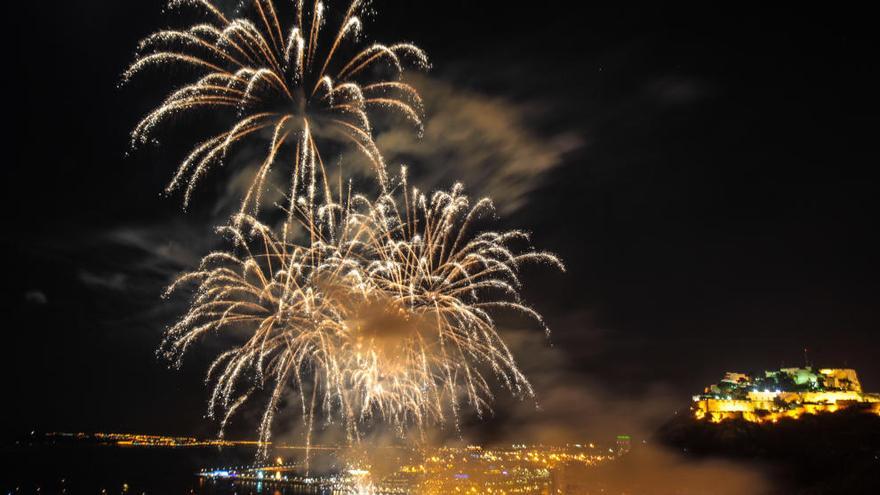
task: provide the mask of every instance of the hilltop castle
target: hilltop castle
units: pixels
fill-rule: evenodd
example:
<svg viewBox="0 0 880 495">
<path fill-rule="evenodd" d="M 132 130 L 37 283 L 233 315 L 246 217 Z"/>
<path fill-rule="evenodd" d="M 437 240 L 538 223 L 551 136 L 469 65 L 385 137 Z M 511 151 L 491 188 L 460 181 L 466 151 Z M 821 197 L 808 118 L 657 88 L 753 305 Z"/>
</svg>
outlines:
<svg viewBox="0 0 880 495">
<path fill-rule="evenodd" d="M 721 381 L 706 388 L 702 394 L 693 397 L 693 411 L 695 417 L 717 423 L 727 419 L 742 419 L 753 422 L 776 422 L 782 418 L 799 419 L 802 415 L 837 411 L 844 408 L 857 407 L 880 415 L 880 394 L 864 393 L 855 370 L 830 368 L 815 370 L 808 366 L 804 368 L 786 368 L 749 375 L 735 372 L 727 372 Z"/>
</svg>

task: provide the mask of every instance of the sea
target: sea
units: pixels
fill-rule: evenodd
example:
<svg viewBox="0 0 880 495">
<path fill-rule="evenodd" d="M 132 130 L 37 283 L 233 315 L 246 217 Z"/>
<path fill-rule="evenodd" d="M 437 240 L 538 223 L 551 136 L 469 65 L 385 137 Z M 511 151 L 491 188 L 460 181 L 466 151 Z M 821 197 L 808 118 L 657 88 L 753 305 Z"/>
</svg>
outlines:
<svg viewBox="0 0 880 495">
<path fill-rule="evenodd" d="M 1 495 L 36 494 L 165 495 L 192 494 L 240 495 L 255 494 L 278 495 L 331 494 L 330 490 L 274 485 L 270 482 L 236 482 L 226 479 L 213 480 L 200 477 L 196 474 L 203 469 L 220 469 L 241 467 L 255 464 L 256 450 L 250 447 L 127 448 L 99 445 L 72 444 L 68 445 L 42 445 L 20 446 L 3 449 L 0 479 Z"/>
</svg>

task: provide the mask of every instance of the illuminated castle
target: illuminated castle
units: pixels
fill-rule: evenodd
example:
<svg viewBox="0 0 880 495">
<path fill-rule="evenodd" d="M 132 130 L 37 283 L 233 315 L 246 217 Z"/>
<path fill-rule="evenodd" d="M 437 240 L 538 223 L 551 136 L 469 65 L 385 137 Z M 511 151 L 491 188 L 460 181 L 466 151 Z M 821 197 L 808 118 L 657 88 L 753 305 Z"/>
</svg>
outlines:
<svg viewBox="0 0 880 495">
<path fill-rule="evenodd" d="M 880 415 L 880 394 L 864 393 L 855 370 L 826 368 L 815 371 L 808 365 L 804 368 L 784 368 L 774 371 L 767 371 L 751 376 L 743 373 L 727 372 L 721 381 L 706 388 L 702 394 L 693 397 L 694 404 L 693 409 L 695 417 L 717 423 L 727 419 L 742 419 L 753 422 L 776 422 L 782 418 L 798 418 L 805 414 L 815 414 L 823 412 L 833 412 L 850 407 L 857 407 Z"/>
</svg>

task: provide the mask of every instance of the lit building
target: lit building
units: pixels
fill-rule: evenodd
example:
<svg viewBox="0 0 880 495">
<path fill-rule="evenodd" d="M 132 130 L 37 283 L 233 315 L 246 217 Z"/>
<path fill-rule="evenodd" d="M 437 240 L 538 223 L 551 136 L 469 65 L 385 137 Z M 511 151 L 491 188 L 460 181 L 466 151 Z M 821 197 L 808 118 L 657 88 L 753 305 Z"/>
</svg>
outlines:
<svg viewBox="0 0 880 495">
<path fill-rule="evenodd" d="M 618 435 L 616 438 L 617 451 L 617 455 L 621 456 L 627 453 L 631 450 L 631 437 L 628 435 Z"/>
<path fill-rule="evenodd" d="M 834 412 L 844 408 L 857 407 L 880 415 L 880 395 L 863 392 L 855 370 L 826 368 L 815 371 L 810 366 L 803 368 L 784 368 L 752 375 L 728 372 L 720 382 L 707 387 L 702 394 L 694 396 L 694 414 L 697 419 L 707 419 L 716 423 L 728 419 L 743 419 L 754 422 L 775 422 L 783 418 L 797 419 L 804 414 L 815 414 L 823 412 Z"/>
</svg>

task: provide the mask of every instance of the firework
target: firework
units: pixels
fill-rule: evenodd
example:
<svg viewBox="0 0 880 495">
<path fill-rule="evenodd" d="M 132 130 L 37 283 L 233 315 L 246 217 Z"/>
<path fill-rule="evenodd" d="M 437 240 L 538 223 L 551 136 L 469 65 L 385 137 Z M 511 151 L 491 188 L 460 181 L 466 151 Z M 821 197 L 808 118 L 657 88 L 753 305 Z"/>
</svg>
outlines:
<svg viewBox="0 0 880 495">
<path fill-rule="evenodd" d="M 188 313 L 168 331 L 164 350 L 169 358 L 179 360 L 192 343 L 220 332 L 239 343 L 219 355 L 210 368 L 207 379 L 214 385 L 209 407 L 210 414 L 222 413 L 222 425 L 258 390 L 269 390 L 260 431 L 260 441 L 268 442 L 273 416 L 287 388 L 293 387 L 309 432 L 316 414 L 344 425 L 350 441 L 358 441 L 362 426 L 376 420 L 402 428 L 457 421 L 461 405 L 469 405 L 480 415 L 488 411 L 493 394 L 488 373 L 518 397 L 532 395 L 532 389 L 497 330 L 491 314 L 500 309 L 522 312 L 542 324 L 541 316 L 520 301 L 518 270 L 523 263 L 534 262 L 563 266 L 554 255 L 529 248 L 527 234 L 521 231 L 477 231 L 475 222 L 493 210 L 487 198 L 472 204 L 459 186 L 429 195 L 408 187 L 404 175 L 395 187 L 373 200 L 349 192 L 342 205 L 325 205 L 312 210 L 302 198 L 278 233 L 246 214 L 220 229 L 234 241 L 235 251 L 209 253 L 196 271 L 182 275 L 168 290 L 191 284 L 197 288 Z"/>
<path fill-rule="evenodd" d="M 399 79 L 407 61 L 425 69 L 429 63 L 423 51 L 411 43 L 375 44 L 354 51 L 354 56 L 338 63 L 335 56 L 356 42 L 361 28 L 361 0 L 354 0 L 345 13 L 336 32 L 327 38 L 323 29 L 328 14 L 319 0 L 308 6 L 302 0 L 276 5 L 273 0 L 251 0 L 240 8 L 241 17 L 229 18 L 208 0 L 170 0 L 169 7 L 191 6 L 204 14 L 209 20 L 186 28 L 158 31 L 141 41 L 136 59 L 123 76 L 124 82 L 146 68 L 182 65 L 193 69 L 198 78 L 173 92 L 141 121 L 132 132 L 132 147 L 150 141 L 161 124 L 180 115 L 204 110 L 230 119 L 228 130 L 199 142 L 181 163 L 167 188 L 168 193 L 185 186 L 184 206 L 188 205 L 197 182 L 217 163 L 222 163 L 232 147 L 249 139 L 269 141 L 265 155 L 241 204 L 241 212 L 256 215 L 270 170 L 277 161 L 286 161 L 291 179 L 289 196 L 294 202 L 301 193 L 314 201 L 316 196 L 331 197 L 331 189 L 318 143 L 346 142 L 368 159 L 383 190 L 387 181 L 384 161 L 373 140 L 370 116 L 376 108 L 400 113 L 421 129 L 422 104 L 415 88 Z"/>
</svg>

